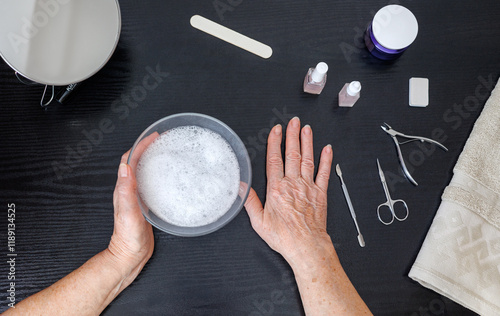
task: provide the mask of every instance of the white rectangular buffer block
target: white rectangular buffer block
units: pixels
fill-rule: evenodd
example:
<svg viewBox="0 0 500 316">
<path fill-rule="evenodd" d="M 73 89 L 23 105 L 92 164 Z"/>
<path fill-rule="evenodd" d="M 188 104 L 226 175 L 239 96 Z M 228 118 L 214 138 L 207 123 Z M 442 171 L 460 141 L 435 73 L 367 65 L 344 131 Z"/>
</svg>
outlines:
<svg viewBox="0 0 500 316">
<path fill-rule="evenodd" d="M 409 105 L 415 107 L 427 107 L 429 104 L 429 78 L 411 78 L 409 82 Z"/>
</svg>

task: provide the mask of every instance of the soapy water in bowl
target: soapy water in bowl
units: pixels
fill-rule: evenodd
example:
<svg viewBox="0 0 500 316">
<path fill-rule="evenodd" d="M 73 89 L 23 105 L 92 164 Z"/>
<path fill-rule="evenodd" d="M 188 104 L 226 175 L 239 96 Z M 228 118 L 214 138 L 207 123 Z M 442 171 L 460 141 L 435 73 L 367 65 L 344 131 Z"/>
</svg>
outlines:
<svg viewBox="0 0 500 316">
<path fill-rule="evenodd" d="M 182 126 L 170 130 L 160 136 L 148 147 L 139 160 L 136 173 L 139 195 L 148 208 L 158 217 L 171 224 L 184 227 L 199 227 L 215 222 L 229 210 L 237 198 L 240 184 L 240 170 L 237 158 L 229 143 L 219 134 L 208 129 L 195 126 Z"/>
</svg>

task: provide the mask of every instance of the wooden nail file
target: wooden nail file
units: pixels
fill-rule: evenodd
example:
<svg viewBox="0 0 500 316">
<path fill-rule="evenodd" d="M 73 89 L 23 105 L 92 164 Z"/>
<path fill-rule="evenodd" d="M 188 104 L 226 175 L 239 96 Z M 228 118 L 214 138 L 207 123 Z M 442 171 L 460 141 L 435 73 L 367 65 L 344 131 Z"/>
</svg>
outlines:
<svg viewBox="0 0 500 316">
<path fill-rule="evenodd" d="M 194 15 L 190 20 L 191 25 L 195 28 L 227 42 L 250 52 L 265 59 L 271 57 L 273 52 L 271 47 L 223 26 L 210 20 L 198 15 Z"/>
</svg>

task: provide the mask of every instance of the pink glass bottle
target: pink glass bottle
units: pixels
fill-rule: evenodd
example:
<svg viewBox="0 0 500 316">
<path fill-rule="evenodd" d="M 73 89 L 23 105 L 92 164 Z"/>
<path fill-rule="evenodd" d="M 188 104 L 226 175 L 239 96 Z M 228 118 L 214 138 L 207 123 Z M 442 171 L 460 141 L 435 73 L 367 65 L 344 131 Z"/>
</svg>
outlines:
<svg viewBox="0 0 500 316">
<path fill-rule="evenodd" d="M 318 94 L 317 95 L 321 93 L 326 83 L 327 77 L 328 66 L 325 62 L 321 62 L 317 64 L 316 68 L 310 68 L 306 76 L 305 76 L 303 88 L 304 92 L 312 94 Z"/>
<path fill-rule="evenodd" d="M 352 107 L 357 101 L 360 97 L 361 85 L 359 81 L 354 81 L 350 83 L 346 83 L 343 88 L 339 93 L 338 98 L 339 96 L 339 106 L 342 107 Z"/>
</svg>

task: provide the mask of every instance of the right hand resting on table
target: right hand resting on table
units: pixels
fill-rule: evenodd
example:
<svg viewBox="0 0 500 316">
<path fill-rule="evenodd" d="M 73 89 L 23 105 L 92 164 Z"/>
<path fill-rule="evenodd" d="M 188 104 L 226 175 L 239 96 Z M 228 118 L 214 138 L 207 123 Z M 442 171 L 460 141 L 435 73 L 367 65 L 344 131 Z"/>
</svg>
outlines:
<svg viewBox="0 0 500 316">
<path fill-rule="evenodd" d="M 306 125 L 301 131 L 299 118 L 294 118 L 289 122 L 286 133 L 285 163 L 283 163 L 281 151 L 282 129 L 279 124 L 273 128 L 268 139 L 267 162 L 267 199 L 264 208 L 253 188 L 245 204 L 253 228 L 270 247 L 281 254 L 292 267 L 301 296 L 306 315 L 370 315 L 371 313 L 349 280 L 341 265 L 326 229 L 327 209 L 327 190 L 333 156 L 331 145 L 324 147 L 322 151 L 316 179 L 314 179 L 314 162 L 312 129 Z"/>
</svg>

